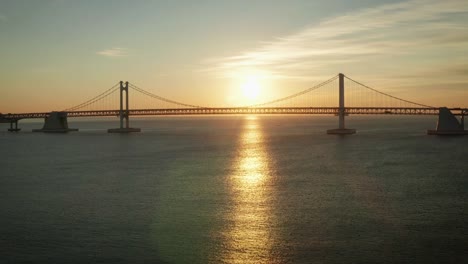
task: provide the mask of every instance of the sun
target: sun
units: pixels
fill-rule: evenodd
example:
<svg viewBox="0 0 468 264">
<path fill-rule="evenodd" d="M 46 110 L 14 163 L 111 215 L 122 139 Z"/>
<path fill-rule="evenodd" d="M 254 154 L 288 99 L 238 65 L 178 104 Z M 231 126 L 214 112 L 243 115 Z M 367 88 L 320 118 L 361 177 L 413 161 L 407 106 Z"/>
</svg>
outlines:
<svg viewBox="0 0 468 264">
<path fill-rule="evenodd" d="M 244 97 L 249 100 L 254 100 L 258 98 L 259 97 L 261 88 L 260 85 L 258 78 L 251 76 L 247 78 L 246 78 L 245 82 L 242 84 L 243 94 Z"/>
</svg>

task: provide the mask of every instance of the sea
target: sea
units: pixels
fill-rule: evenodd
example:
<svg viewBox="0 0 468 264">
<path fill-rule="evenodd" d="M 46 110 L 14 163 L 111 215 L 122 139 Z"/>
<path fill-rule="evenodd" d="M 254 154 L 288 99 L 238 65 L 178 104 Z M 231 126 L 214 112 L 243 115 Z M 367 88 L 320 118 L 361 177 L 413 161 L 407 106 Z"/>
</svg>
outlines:
<svg viewBox="0 0 468 264">
<path fill-rule="evenodd" d="M 109 134 L 106 129 L 118 127 L 118 119 L 69 119 L 69 126 L 81 130 L 65 134 L 33 133 L 32 128 L 42 128 L 42 120 L 31 122 L 20 120 L 21 133 L 7 133 L 8 124 L 0 125 L 0 263 L 468 263 L 468 136 L 451 137 L 429 136 L 426 131 L 436 126 L 437 116 L 348 116 L 346 126 L 357 130 L 357 134 L 348 136 L 327 135 L 325 130 L 336 128 L 339 122 L 335 116 L 264 115 L 241 115 L 236 116 L 170 116 L 130 118 L 131 127 L 141 128 L 143 132 L 128 134 Z"/>
</svg>

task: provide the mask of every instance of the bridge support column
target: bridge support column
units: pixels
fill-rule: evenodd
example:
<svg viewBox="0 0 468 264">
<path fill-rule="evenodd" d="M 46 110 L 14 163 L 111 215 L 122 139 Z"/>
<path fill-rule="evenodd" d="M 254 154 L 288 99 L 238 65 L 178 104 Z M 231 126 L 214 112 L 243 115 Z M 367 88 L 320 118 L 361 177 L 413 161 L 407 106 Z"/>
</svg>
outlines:
<svg viewBox="0 0 468 264">
<path fill-rule="evenodd" d="M 52 112 L 45 118 L 45 122 L 44 125 L 42 129 L 34 129 L 31 131 L 35 132 L 56 133 L 64 133 L 74 131 L 78 131 L 78 129 L 69 128 L 68 126 L 67 117 L 67 112 Z"/>
<path fill-rule="evenodd" d="M 465 129 L 464 122 L 465 111 L 463 109 L 462 111 L 461 122 L 461 126 L 463 130 Z"/>
<path fill-rule="evenodd" d="M 120 123 L 120 128 L 110 129 L 108 129 L 108 133 L 126 133 L 135 132 L 139 132 L 142 130 L 139 128 L 130 128 L 129 125 L 129 97 L 128 82 L 125 82 L 125 87 L 123 81 L 120 81 L 120 109 L 119 113 Z M 123 93 L 125 90 L 125 111 L 124 108 L 123 97 Z M 124 119 L 125 121 L 125 128 L 124 125 Z"/>
<path fill-rule="evenodd" d="M 20 120 L 13 120 L 15 121 L 11 121 L 10 124 L 10 128 L 7 130 L 10 132 L 18 132 L 22 129 L 18 128 L 18 121 Z M 14 128 L 13 126 L 14 123 Z"/>
<path fill-rule="evenodd" d="M 340 73 L 339 76 L 339 107 L 338 111 L 339 121 L 339 128 L 337 129 L 333 129 L 327 130 L 327 134 L 344 135 L 355 134 L 357 130 L 353 129 L 346 129 L 345 126 L 345 117 L 346 113 L 345 104 L 344 83 L 344 74 Z"/>
<path fill-rule="evenodd" d="M 454 114 L 446 107 L 439 108 L 439 117 L 437 125 L 436 130 L 427 130 L 428 135 L 468 135 L 468 130 L 464 130 L 464 114 L 465 114 L 464 110 L 461 110 L 461 118 L 460 123 Z"/>
</svg>

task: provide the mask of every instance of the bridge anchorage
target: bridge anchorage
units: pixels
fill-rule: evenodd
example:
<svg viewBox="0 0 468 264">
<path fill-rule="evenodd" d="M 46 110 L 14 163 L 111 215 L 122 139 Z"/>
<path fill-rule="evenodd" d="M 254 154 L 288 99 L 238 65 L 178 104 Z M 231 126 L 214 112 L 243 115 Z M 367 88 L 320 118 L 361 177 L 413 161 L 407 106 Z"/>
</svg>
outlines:
<svg viewBox="0 0 468 264">
<path fill-rule="evenodd" d="M 75 131 L 78 131 L 78 129 L 68 127 L 67 114 L 67 112 L 50 112 L 45 118 L 45 120 L 44 125 L 42 129 L 34 129 L 31 131 L 35 132 L 56 133 L 63 133 Z"/>
<path fill-rule="evenodd" d="M 130 128 L 129 125 L 129 117 L 130 113 L 129 108 L 129 83 L 125 81 L 125 87 L 123 81 L 120 81 L 120 108 L 119 113 L 120 123 L 120 127 L 118 128 L 112 129 L 108 129 L 108 133 L 124 133 L 139 132 L 142 130 L 139 128 Z M 123 93 L 125 90 L 125 111 L 123 108 Z M 124 119 L 125 121 L 125 128 L 124 125 Z"/>
<path fill-rule="evenodd" d="M 428 135 L 468 135 L 468 130 L 464 130 L 464 116 L 468 113 L 468 109 L 453 109 L 451 110 L 445 107 L 441 107 L 439 110 L 439 116 L 437 125 L 435 130 L 427 130 Z M 453 113 L 452 111 L 458 112 L 461 117 L 459 121 Z"/>
</svg>

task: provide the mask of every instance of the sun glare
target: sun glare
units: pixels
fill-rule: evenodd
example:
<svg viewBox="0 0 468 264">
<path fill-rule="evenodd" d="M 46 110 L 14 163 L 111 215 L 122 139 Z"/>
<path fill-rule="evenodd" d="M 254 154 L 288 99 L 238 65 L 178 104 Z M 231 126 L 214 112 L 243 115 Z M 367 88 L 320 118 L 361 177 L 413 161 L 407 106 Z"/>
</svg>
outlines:
<svg viewBox="0 0 468 264">
<path fill-rule="evenodd" d="M 242 86 L 243 92 L 243 94 L 246 99 L 253 100 L 258 98 L 260 93 L 261 88 L 260 85 L 258 78 L 252 77 L 248 77 Z"/>
<path fill-rule="evenodd" d="M 272 85 L 272 74 L 268 72 L 263 70 L 253 69 L 242 69 L 244 70 L 235 71 L 231 72 L 227 75 L 232 81 L 230 85 L 230 95 L 226 97 L 226 101 L 230 104 L 234 106 L 251 106 L 260 104 L 265 101 L 266 93 Z"/>
</svg>

